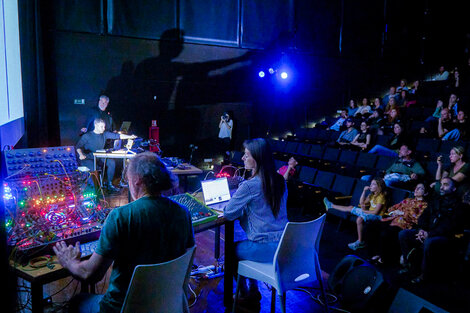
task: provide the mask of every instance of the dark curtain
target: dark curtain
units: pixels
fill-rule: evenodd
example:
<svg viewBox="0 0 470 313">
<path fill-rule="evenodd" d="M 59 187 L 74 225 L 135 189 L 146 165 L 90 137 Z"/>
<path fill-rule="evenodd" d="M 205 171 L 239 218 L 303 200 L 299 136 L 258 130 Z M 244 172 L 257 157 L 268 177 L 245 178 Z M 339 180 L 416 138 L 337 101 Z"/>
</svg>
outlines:
<svg viewBox="0 0 470 313">
<path fill-rule="evenodd" d="M 185 31 L 185 42 L 193 42 L 212 43 L 226 45 L 238 45 L 238 39 L 239 1 L 233 0 L 181 0 L 180 15 L 180 27 Z"/>
<path fill-rule="evenodd" d="M 177 27 L 177 13 L 175 0 L 155 0 L 151 1 L 145 0 L 108 0 L 107 5 L 107 11 L 108 31 L 110 34 L 124 36 L 154 39 L 159 39 L 161 34 L 166 30 Z"/>
<path fill-rule="evenodd" d="M 42 29 L 41 20 L 40 0 L 18 0 L 19 12 L 19 21 L 23 90 L 23 98 L 25 117 L 25 127 L 26 129 L 25 138 L 22 142 L 26 147 L 53 146 L 59 142 L 58 123 L 57 112 L 53 103 L 48 104 L 46 93 L 46 84 L 44 66 Z"/>
<path fill-rule="evenodd" d="M 283 37 L 288 33 L 293 32 L 294 14 L 294 0 L 273 0 L 269 1 L 253 0 L 244 0 L 242 3 L 242 47 L 253 48 L 265 47 L 271 43 L 277 41 L 279 37 Z"/>
<path fill-rule="evenodd" d="M 45 10 L 44 14 L 48 16 L 48 23 L 51 28 L 56 30 L 81 32 L 96 33 L 104 33 L 103 13 L 104 11 L 103 4 L 103 0 L 49 0 L 43 1 Z"/>
</svg>

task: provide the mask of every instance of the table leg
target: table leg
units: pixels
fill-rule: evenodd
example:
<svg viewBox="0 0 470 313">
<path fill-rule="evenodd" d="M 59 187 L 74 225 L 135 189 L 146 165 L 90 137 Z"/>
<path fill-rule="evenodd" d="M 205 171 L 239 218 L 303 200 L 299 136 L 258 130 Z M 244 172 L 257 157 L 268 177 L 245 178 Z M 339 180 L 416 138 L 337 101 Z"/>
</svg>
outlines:
<svg viewBox="0 0 470 313">
<path fill-rule="evenodd" d="M 43 311 L 43 285 L 39 283 L 31 283 L 31 302 L 32 312 L 35 313 L 42 313 Z"/>
<path fill-rule="evenodd" d="M 214 252 L 214 257 L 215 259 L 219 259 L 220 255 L 220 226 L 217 226 L 215 229 L 215 236 L 214 241 L 215 239 Z"/>
<path fill-rule="evenodd" d="M 229 221 L 225 223 L 225 257 L 224 288 L 224 305 L 227 309 L 231 309 L 233 300 L 232 297 L 233 290 L 234 264 L 235 259 L 234 238 L 234 222 Z"/>
</svg>

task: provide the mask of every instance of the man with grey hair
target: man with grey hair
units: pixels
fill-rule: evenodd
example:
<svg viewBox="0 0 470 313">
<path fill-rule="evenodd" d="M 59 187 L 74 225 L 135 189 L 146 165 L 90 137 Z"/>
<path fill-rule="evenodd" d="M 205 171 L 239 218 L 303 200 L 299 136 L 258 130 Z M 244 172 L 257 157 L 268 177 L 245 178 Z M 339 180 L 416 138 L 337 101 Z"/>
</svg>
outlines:
<svg viewBox="0 0 470 313">
<path fill-rule="evenodd" d="M 55 245 L 54 250 L 61 265 L 68 270 L 76 277 L 94 282 L 102 279 L 110 265 L 114 262 L 107 292 L 103 295 L 91 294 L 80 294 L 71 301 L 70 305 L 73 312 L 120 312 L 135 266 L 142 264 L 152 264 L 166 262 L 176 258 L 184 254 L 188 248 L 193 247 L 195 243 L 190 213 L 188 209 L 161 195 L 161 192 L 176 186 L 177 178 L 170 172 L 166 168 L 156 154 L 149 152 L 136 155 L 130 162 L 127 173 L 131 196 L 134 201 L 124 206 L 112 210 L 108 216 L 102 230 L 97 248 L 88 260 L 80 260 L 80 244 L 66 246 L 65 242 L 60 242 Z"/>
<path fill-rule="evenodd" d="M 115 125 L 111 113 L 108 109 L 109 101 L 109 97 L 105 95 L 101 95 L 97 106 L 93 108 L 92 113 L 87 123 L 86 127 L 81 128 L 81 133 L 85 133 L 93 130 L 94 120 L 98 118 L 103 120 L 105 123 L 105 130 L 111 132 L 115 130 Z"/>
</svg>

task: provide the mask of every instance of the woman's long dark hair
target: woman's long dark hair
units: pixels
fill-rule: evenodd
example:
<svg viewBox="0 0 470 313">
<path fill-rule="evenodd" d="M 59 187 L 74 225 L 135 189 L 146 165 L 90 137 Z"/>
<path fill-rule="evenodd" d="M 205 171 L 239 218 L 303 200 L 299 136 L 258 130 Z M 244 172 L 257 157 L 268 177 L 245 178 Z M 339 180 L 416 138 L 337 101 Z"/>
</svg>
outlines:
<svg viewBox="0 0 470 313">
<path fill-rule="evenodd" d="M 249 151 L 256 162 L 256 168 L 252 174 L 252 176 L 259 176 L 261 180 L 263 193 L 266 200 L 270 206 L 274 216 L 277 217 L 285 190 L 285 182 L 282 176 L 276 171 L 270 146 L 266 140 L 261 138 L 254 139 L 245 141 L 243 145 Z"/>
</svg>

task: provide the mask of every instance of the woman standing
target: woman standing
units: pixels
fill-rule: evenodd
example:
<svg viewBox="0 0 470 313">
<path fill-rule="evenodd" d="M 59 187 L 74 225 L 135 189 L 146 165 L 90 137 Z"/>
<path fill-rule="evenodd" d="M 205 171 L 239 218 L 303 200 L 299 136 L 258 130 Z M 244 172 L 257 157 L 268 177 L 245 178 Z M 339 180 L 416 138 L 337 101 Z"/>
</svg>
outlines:
<svg viewBox="0 0 470 313">
<path fill-rule="evenodd" d="M 224 211 L 224 217 L 230 220 L 239 219 L 241 226 L 246 233 L 247 239 L 236 243 L 235 251 L 237 266 L 239 260 L 250 260 L 260 262 L 272 262 L 280 239 L 287 222 L 286 202 L 287 198 L 287 190 L 284 178 L 276 172 L 271 150 L 267 142 L 262 138 L 244 141 L 245 152 L 242 158 L 246 169 L 250 170 L 252 174 L 248 180 L 242 182 L 230 201 Z M 240 290 L 242 298 L 259 301 L 261 296 L 258 290 L 257 281 L 250 279 L 248 287 L 244 278 L 240 278 Z"/>
</svg>

